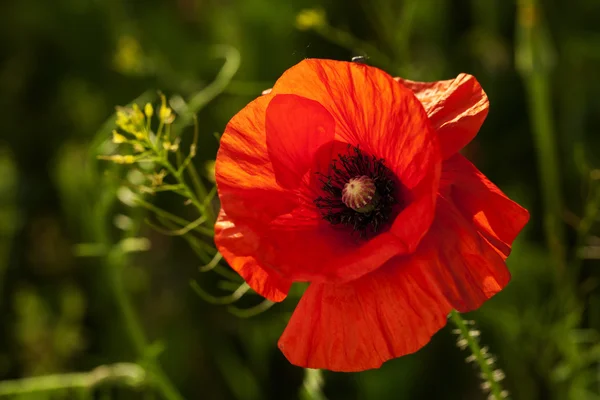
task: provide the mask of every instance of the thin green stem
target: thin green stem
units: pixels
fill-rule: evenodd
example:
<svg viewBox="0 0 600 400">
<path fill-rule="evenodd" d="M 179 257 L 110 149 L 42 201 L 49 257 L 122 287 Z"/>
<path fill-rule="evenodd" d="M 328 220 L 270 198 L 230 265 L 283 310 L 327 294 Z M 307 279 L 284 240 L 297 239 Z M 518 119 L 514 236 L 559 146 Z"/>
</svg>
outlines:
<svg viewBox="0 0 600 400">
<path fill-rule="evenodd" d="M 315 369 L 305 368 L 305 373 L 300 395 L 301 400 L 328 400 L 322 392 L 322 388 L 324 381 L 321 370 Z"/>
<path fill-rule="evenodd" d="M 187 170 L 189 176 L 192 182 L 196 195 L 198 199 L 207 199 L 208 192 L 199 175 L 192 161 L 195 155 L 199 136 L 199 127 L 197 118 L 194 114 L 193 118 L 194 124 L 194 131 L 193 142 L 191 146 L 189 154 L 177 170 L 182 180 L 185 179 L 181 175 L 184 170 Z M 204 211 L 204 215 L 210 224 L 213 225 L 215 221 L 215 216 L 212 209 L 209 204 L 205 204 Z M 188 192 L 192 192 L 191 191 L 188 187 Z"/>
<path fill-rule="evenodd" d="M 267 299 L 253 307 L 245 309 L 241 309 L 233 306 L 228 306 L 228 311 L 234 315 L 241 318 L 250 318 L 260 314 L 265 311 L 272 307 L 275 303 Z"/>
<path fill-rule="evenodd" d="M 131 363 L 118 363 L 116 364 L 100 366 L 89 372 L 58 374 L 27 378 L 16 380 L 9 380 L 0 382 L 0 397 L 23 395 L 44 392 L 59 391 L 63 391 L 75 389 L 83 389 L 87 392 L 100 385 L 111 383 L 137 387 L 147 382 L 147 377 L 146 372 L 141 366 Z"/>
<path fill-rule="evenodd" d="M 473 331 L 467 326 L 467 323 L 456 310 L 452 310 L 450 314 L 450 318 L 457 328 L 460 334 L 459 347 L 464 348 L 464 343 L 467 345 L 472 355 L 473 360 L 478 364 L 482 374 L 482 378 L 485 382 L 485 388 L 490 391 L 490 400 L 500 400 L 507 397 L 507 392 L 504 392 L 499 382 L 503 377 L 498 370 L 493 369 L 493 362 L 490 362 L 490 358 L 486 351 L 481 348 L 477 339 L 478 335 L 475 335 Z"/>
<path fill-rule="evenodd" d="M 526 86 L 527 88 L 532 116 L 532 125 L 538 158 L 538 164 L 543 188 L 543 197 L 545 204 L 545 217 L 546 237 L 549 247 L 561 269 L 564 270 L 565 266 L 564 232 L 562 220 L 563 210 L 563 203 L 560 185 L 560 177 L 555 136 L 553 130 L 552 112 L 550 101 L 550 87 L 547 74 L 535 73 L 528 77 Z"/>
<path fill-rule="evenodd" d="M 107 265 L 110 282 L 110 286 L 114 298 L 122 314 L 126 332 L 129 336 L 135 351 L 138 355 L 144 355 L 148 346 L 147 340 L 135 313 L 133 306 L 129 300 L 123 283 L 122 270 L 124 266 L 124 260 L 125 256 L 119 248 L 115 247 L 108 256 Z"/>
<path fill-rule="evenodd" d="M 194 164 L 190 163 L 187 169 L 193 185 L 199 198 L 207 199 L 208 193 L 205 186 L 202 182 L 200 177 Z M 214 224 L 216 218 L 215 217 L 213 210 L 210 205 L 210 203 L 207 203 L 205 208 L 205 212 L 208 224 Z"/>
<path fill-rule="evenodd" d="M 225 58 L 225 62 L 215 79 L 210 84 L 190 98 L 187 105 L 186 111 L 180 115 L 179 119 L 176 123 L 176 133 L 182 128 L 189 125 L 196 113 L 226 89 L 236 73 L 240 65 L 241 57 L 238 50 L 230 46 L 223 46 L 215 47 L 214 52 L 216 56 Z"/>
<path fill-rule="evenodd" d="M 154 213 L 158 216 L 181 226 L 182 227 L 189 226 L 192 222 L 168 212 L 156 206 L 151 203 L 144 200 L 140 197 L 137 197 L 135 201 L 139 205 Z M 212 230 L 201 226 L 195 226 L 193 230 L 208 237 L 212 237 L 214 234 Z"/>
<path fill-rule="evenodd" d="M 202 204 L 194 192 L 190 188 L 182 175 L 183 171 L 179 171 L 175 169 L 171 163 L 166 160 L 162 164 L 173 176 L 179 184 L 183 186 L 183 191 L 182 195 L 190 200 L 193 205 L 197 208 L 200 214 L 204 217 L 206 217 L 208 207 Z"/>
<path fill-rule="evenodd" d="M 250 290 L 250 286 L 244 282 L 235 289 L 231 294 L 226 296 L 218 297 L 213 296 L 208 293 L 196 282 L 192 281 L 190 284 L 191 288 L 202 298 L 206 301 L 212 304 L 219 305 L 228 305 L 233 303 L 240 299 L 242 296 Z"/>
<path fill-rule="evenodd" d="M 547 244 L 557 265 L 559 276 L 563 274 L 566 269 L 566 257 L 564 227 L 562 222 L 563 218 L 563 203 L 556 140 L 552 115 L 550 73 L 553 61 L 553 51 L 549 37 L 543 25 L 539 3 L 535 0 L 520 0 L 517 27 L 516 65 L 524 81 L 528 97 L 533 135 L 538 161 L 538 166 L 542 187 L 544 206 L 544 219 Z"/>
<path fill-rule="evenodd" d="M 145 336 L 144 332 L 128 296 L 127 295 L 123 281 L 122 272 L 124 264 L 125 256 L 117 247 L 110 254 L 108 258 L 108 271 L 111 282 L 110 287 L 115 300 L 121 312 L 126 331 L 129 336 L 130 341 L 138 357 L 143 360 L 148 366 L 148 371 L 152 376 L 152 380 L 155 384 L 166 400 L 183 400 L 183 398 L 163 371 L 156 359 L 149 357 L 148 352 L 149 344 Z"/>
</svg>

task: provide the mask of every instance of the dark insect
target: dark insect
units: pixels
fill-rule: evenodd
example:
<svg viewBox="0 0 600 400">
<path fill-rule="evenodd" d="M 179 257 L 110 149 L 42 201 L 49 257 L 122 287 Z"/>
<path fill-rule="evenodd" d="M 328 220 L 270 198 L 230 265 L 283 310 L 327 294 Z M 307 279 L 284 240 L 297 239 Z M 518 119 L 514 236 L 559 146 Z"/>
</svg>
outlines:
<svg viewBox="0 0 600 400">
<path fill-rule="evenodd" d="M 351 60 L 353 62 L 357 63 L 366 64 L 366 61 L 368 57 L 364 56 L 353 56 Z"/>
</svg>

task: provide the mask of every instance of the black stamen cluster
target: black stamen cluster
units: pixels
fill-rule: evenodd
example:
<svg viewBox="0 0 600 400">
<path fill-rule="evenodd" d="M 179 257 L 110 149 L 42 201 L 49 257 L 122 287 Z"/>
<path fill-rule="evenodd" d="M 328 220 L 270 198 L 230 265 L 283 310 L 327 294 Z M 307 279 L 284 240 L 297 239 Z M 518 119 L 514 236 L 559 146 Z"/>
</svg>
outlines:
<svg viewBox="0 0 600 400">
<path fill-rule="evenodd" d="M 384 164 L 384 160 L 365 154 L 357 147 L 349 145 L 349 150 L 347 154 L 338 154 L 338 158 L 332 161 L 330 175 L 318 174 L 325 196 L 320 196 L 314 200 L 315 205 L 320 209 L 323 219 L 334 225 L 341 224 L 352 228 L 353 232 L 358 232 L 362 238 L 377 233 L 389 219 L 392 213 L 393 206 L 397 204 L 395 179 L 392 173 Z M 345 205 L 342 199 L 342 194 L 345 184 L 353 178 L 363 176 L 369 177 L 375 185 L 378 199 L 373 210 L 369 212 L 358 212 Z"/>
</svg>

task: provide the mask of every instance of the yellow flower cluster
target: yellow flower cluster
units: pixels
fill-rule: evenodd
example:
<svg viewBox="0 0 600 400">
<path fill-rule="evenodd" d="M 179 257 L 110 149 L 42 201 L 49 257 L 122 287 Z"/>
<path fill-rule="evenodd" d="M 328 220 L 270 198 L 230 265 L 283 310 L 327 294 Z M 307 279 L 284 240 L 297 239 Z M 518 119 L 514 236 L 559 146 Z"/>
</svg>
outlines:
<svg viewBox="0 0 600 400">
<path fill-rule="evenodd" d="M 136 160 L 135 156 L 131 155 L 113 155 L 109 156 L 99 156 L 98 158 L 100 159 L 112 161 L 118 164 L 133 164 Z"/>
<path fill-rule="evenodd" d="M 115 124 L 117 129 L 112 131 L 112 142 L 116 144 L 130 144 L 135 155 L 118 155 L 102 156 L 98 158 L 109 160 L 119 164 L 129 164 L 141 161 L 151 161 L 157 157 L 161 158 L 167 152 L 176 152 L 179 148 L 179 138 L 172 140 L 170 136 L 170 128 L 175 119 L 175 113 L 167 104 L 166 97 L 161 94 L 161 103 L 156 112 L 159 122 L 157 130 L 152 131 L 152 118 L 155 114 L 155 109 L 151 103 L 147 103 L 142 109 L 138 104 L 134 104 L 130 107 L 117 107 Z"/>
<path fill-rule="evenodd" d="M 117 107 L 117 114 L 116 123 L 117 127 L 123 131 L 132 135 L 139 140 L 144 140 L 148 135 L 145 115 L 141 111 L 138 105 L 136 103 L 130 108 Z M 124 143 L 118 141 L 120 138 L 113 136 L 113 142 L 118 143 Z"/>
</svg>

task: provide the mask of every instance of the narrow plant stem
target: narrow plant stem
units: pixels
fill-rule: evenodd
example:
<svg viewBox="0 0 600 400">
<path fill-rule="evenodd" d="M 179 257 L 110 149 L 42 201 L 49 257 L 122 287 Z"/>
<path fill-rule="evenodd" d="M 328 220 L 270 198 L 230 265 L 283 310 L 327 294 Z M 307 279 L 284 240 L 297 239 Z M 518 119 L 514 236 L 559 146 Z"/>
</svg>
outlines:
<svg viewBox="0 0 600 400">
<path fill-rule="evenodd" d="M 191 162 L 188 167 L 188 173 L 192 181 L 194 187 L 199 198 L 206 198 L 208 192 L 204 184 L 203 184 L 195 166 Z M 209 202 L 205 208 L 205 212 L 208 224 L 214 224 L 215 220 L 215 216 L 212 208 Z"/>
<path fill-rule="evenodd" d="M 553 124 L 550 100 L 550 90 L 548 78 L 545 74 L 535 73 L 527 77 L 527 88 L 532 116 L 532 125 L 536 147 L 545 205 L 545 213 L 544 220 L 546 231 L 546 237 L 549 248 L 562 272 L 565 268 L 564 234 L 562 225 L 563 205 L 560 184 L 560 180 L 555 136 L 552 128 Z"/>
<path fill-rule="evenodd" d="M 563 218 L 563 205 L 556 140 L 552 115 L 550 73 L 552 67 L 554 55 L 549 36 L 542 23 L 540 8 L 537 0 L 520 0 L 518 12 L 516 54 L 516 66 L 524 81 L 528 98 L 533 136 L 538 158 L 538 166 L 542 188 L 544 207 L 544 219 L 547 243 L 557 267 L 559 278 L 566 271 L 566 259 L 564 230 L 562 222 Z"/>
<path fill-rule="evenodd" d="M 478 365 L 482 373 L 481 377 L 485 382 L 485 386 L 490 392 L 490 400 L 500 400 L 506 398 L 507 392 L 503 391 L 498 379 L 497 372 L 492 368 L 493 363 L 490 363 L 490 359 L 486 351 L 482 350 L 476 337 L 469 328 L 466 322 L 456 310 L 450 312 L 450 318 L 460 332 L 459 347 L 464 347 L 460 341 L 464 340 L 470 351 L 473 359 Z"/>
<path fill-rule="evenodd" d="M 190 188 L 182 175 L 183 175 L 183 171 L 179 172 L 167 161 L 161 163 L 173 176 L 179 184 L 183 186 L 183 196 L 189 199 L 191 202 L 198 210 L 201 215 L 206 218 L 207 207 L 201 203 L 194 192 Z"/>
<path fill-rule="evenodd" d="M 0 382 L 0 397 L 7 396 L 14 396 L 44 392 L 59 391 L 63 391 L 75 389 L 87 389 L 82 392 L 86 392 L 101 384 L 109 383 L 118 384 L 136 387 L 145 383 L 147 379 L 146 372 L 141 366 L 131 363 L 118 363 L 116 364 L 100 366 L 89 372 L 58 374 L 34 377 L 15 380 L 9 380 Z"/>
<path fill-rule="evenodd" d="M 315 369 L 305 368 L 305 373 L 300 395 L 301 400 L 328 400 L 322 392 L 322 388 L 324 381 L 321 370 Z"/>
<path fill-rule="evenodd" d="M 151 203 L 144 200 L 139 196 L 135 201 L 139 205 L 156 214 L 157 216 L 170 221 L 182 227 L 188 226 L 193 222 L 177 216 L 164 210 L 157 207 Z M 201 226 L 196 226 L 192 229 L 208 237 L 212 237 L 214 234 L 212 230 Z"/>
<path fill-rule="evenodd" d="M 214 81 L 208 85 L 189 99 L 186 111 L 179 116 L 176 131 L 177 131 L 190 124 L 196 114 L 207 104 L 225 90 L 236 73 L 240 65 L 241 57 L 238 50 L 230 46 L 221 45 L 223 46 L 216 46 L 214 50 L 214 54 L 219 57 L 223 57 L 225 62 Z"/>
<path fill-rule="evenodd" d="M 151 367 L 152 379 L 160 393 L 161 393 L 166 400 L 184 400 L 184 399 L 170 380 L 165 373 L 162 368 L 154 359 L 151 363 Z"/>
<path fill-rule="evenodd" d="M 155 358 L 148 356 L 148 351 L 149 345 L 137 316 L 131 303 L 127 295 L 123 281 L 122 275 L 124 263 L 124 255 L 120 250 L 116 249 L 111 252 L 108 258 L 108 270 L 110 281 L 110 287 L 115 300 L 122 314 L 122 318 L 130 341 L 138 357 L 144 361 L 148 367 L 148 371 L 152 377 L 152 381 L 166 400 L 183 400 L 183 398 L 163 371 Z"/>
</svg>

